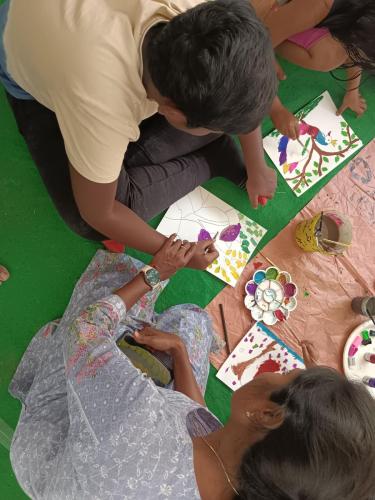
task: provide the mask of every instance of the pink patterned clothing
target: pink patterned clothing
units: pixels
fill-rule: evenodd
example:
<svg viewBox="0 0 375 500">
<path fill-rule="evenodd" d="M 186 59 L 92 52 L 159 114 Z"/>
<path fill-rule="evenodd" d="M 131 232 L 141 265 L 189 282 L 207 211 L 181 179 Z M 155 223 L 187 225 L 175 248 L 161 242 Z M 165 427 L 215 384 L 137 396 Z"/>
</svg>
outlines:
<svg viewBox="0 0 375 500">
<path fill-rule="evenodd" d="M 288 38 L 288 42 L 289 41 L 307 50 L 311 48 L 319 41 L 330 33 L 328 29 L 323 27 L 315 27 L 317 28 L 312 28 L 302 32 L 296 34 Z"/>
</svg>

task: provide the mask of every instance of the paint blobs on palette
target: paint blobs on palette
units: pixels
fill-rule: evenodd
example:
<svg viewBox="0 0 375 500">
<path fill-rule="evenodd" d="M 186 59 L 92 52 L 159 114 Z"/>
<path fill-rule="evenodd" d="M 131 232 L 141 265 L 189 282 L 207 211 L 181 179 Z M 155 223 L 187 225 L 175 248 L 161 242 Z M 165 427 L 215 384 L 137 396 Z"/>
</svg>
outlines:
<svg viewBox="0 0 375 500">
<path fill-rule="evenodd" d="M 372 344 L 372 341 L 368 330 L 365 330 L 361 332 L 362 340 L 361 344 L 365 346 L 368 345 Z"/>
<path fill-rule="evenodd" d="M 217 373 L 217 377 L 225 383 L 230 389 L 236 390 L 251 380 L 265 372 L 282 373 L 286 373 L 296 368 L 303 368 L 304 364 L 297 354 L 288 347 L 272 332 L 263 323 L 256 323 L 244 337 L 236 347 L 234 352 L 230 355 Z"/>
<path fill-rule="evenodd" d="M 268 325 L 273 325 L 279 321 L 283 321 L 287 320 L 290 314 L 297 306 L 297 301 L 296 297 L 298 292 L 297 286 L 292 282 L 290 274 L 275 267 L 270 267 L 265 270 L 258 269 L 253 275 L 253 279 L 247 282 L 245 286 L 245 297 L 244 302 L 246 307 L 250 310 L 252 317 L 255 321 L 261 321 Z"/>
</svg>

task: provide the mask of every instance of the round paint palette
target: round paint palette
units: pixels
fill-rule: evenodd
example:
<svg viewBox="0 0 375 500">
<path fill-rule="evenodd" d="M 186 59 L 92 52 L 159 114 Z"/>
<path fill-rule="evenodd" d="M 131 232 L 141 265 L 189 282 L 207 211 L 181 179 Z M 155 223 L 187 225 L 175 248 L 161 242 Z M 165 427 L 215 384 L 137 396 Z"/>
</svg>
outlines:
<svg viewBox="0 0 375 500">
<path fill-rule="evenodd" d="M 371 320 L 369 320 L 356 327 L 349 336 L 345 345 L 343 353 L 343 366 L 346 377 L 350 380 L 358 382 L 362 381 L 363 377 L 367 376 L 375 379 L 375 365 L 365 360 L 364 355 L 367 353 L 375 354 L 375 336 L 365 335 L 365 338 L 369 337 L 372 342 L 365 345 L 363 343 L 363 338 L 362 333 L 365 332 L 375 331 L 375 327 Z M 357 337 L 362 337 L 362 342 L 358 345 L 358 349 L 354 356 L 349 356 L 349 352 L 352 345 L 355 341 Z M 365 385 L 371 395 L 375 398 L 375 389 Z"/>
<path fill-rule="evenodd" d="M 258 270 L 253 274 L 253 279 L 247 282 L 245 286 L 245 290 L 246 294 L 244 302 L 246 307 L 250 310 L 252 317 L 255 321 L 261 321 L 267 325 L 273 325 L 279 321 L 283 321 L 287 319 L 292 311 L 297 307 L 297 302 L 296 297 L 298 290 L 296 285 L 292 282 L 290 274 L 280 270 L 275 267 L 270 267 L 265 270 Z"/>
</svg>

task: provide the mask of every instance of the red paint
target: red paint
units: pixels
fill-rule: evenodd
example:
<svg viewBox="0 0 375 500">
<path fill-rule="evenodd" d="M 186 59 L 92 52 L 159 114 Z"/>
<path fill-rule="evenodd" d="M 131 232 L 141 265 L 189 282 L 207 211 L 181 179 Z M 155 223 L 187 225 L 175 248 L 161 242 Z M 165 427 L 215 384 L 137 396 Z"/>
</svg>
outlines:
<svg viewBox="0 0 375 500">
<path fill-rule="evenodd" d="M 263 373 L 275 372 L 279 372 L 280 370 L 280 364 L 276 361 L 272 359 L 269 359 L 265 361 L 259 366 L 257 373 L 256 373 L 254 378 L 262 374 Z"/>
<path fill-rule="evenodd" d="M 276 310 L 274 314 L 275 314 L 276 318 L 280 321 L 284 321 L 286 319 L 285 316 L 281 310 Z"/>
<path fill-rule="evenodd" d="M 267 198 L 263 196 L 258 196 L 258 201 L 260 205 L 265 206 L 267 204 L 268 198 Z"/>
<path fill-rule="evenodd" d="M 253 262 L 253 266 L 255 270 L 260 269 L 258 268 L 262 267 L 263 264 L 260 262 Z"/>
<path fill-rule="evenodd" d="M 114 253 L 123 253 L 125 249 L 125 245 L 117 242 L 113 240 L 106 240 L 102 241 L 102 243 L 108 250 Z"/>
<path fill-rule="evenodd" d="M 375 354 L 370 353 L 366 353 L 364 356 L 365 360 L 373 364 L 375 364 Z"/>
</svg>

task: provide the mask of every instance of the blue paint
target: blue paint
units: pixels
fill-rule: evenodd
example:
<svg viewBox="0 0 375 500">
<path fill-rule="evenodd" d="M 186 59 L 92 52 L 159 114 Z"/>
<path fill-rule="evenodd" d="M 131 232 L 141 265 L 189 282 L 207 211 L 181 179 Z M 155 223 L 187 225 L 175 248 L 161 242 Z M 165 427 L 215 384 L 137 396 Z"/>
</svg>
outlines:
<svg viewBox="0 0 375 500">
<path fill-rule="evenodd" d="M 266 274 L 264 271 L 258 271 L 254 274 L 253 278 L 254 282 L 258 284 L 262 282 L 265 278 Z"/>
</svg>

